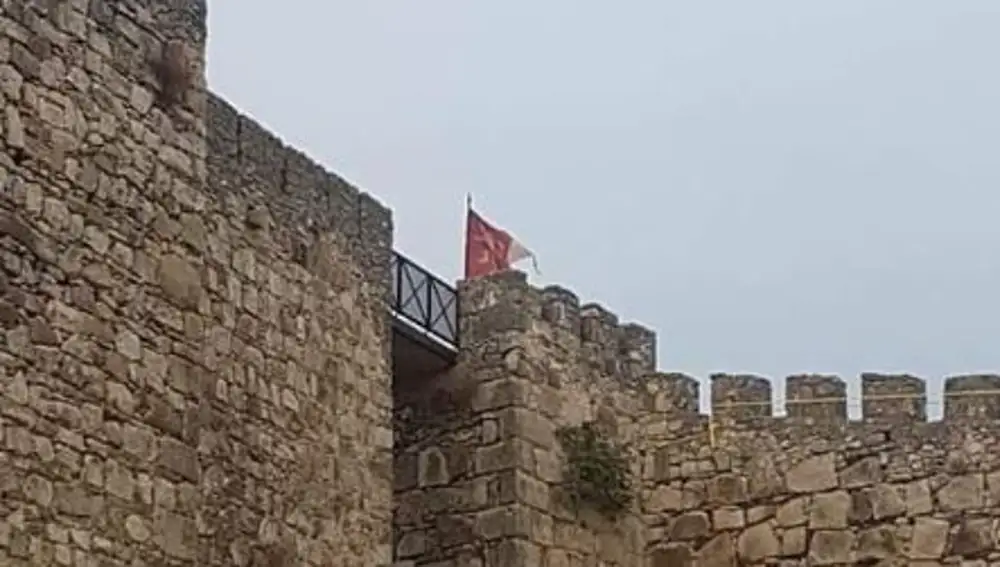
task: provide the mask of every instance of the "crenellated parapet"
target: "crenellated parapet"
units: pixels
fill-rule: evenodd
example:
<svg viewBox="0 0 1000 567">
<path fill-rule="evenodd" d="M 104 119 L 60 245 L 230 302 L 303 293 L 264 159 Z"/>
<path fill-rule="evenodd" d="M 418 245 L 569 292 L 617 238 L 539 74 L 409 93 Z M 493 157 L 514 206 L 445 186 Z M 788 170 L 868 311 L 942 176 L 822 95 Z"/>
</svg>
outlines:
<svg viewBox="0 0 1000 567">
<path fill-rule="evenodd" d="M 616 314 L 596 303 L 582 304 L 574 292 L 559 286 L 539 288 L 530 285 L 522 272 L 509 272 L 491 277 L 459 284 L 463 326 L 461 330 L 463 342 L 473 344 L 501 332 L 517 329 L 542 335 L 565 356 L 559 357 L 578 362 L 588 368 L 593 375 L 616 380 L 633 388 L 641 383 L 641 379 L 655 372 L 656 360 L 656 334 L 638 323 L 621 323 Z"/>
<path fill-rule="evenodd" d="M 786 412 L 789 418 L 798 419 L 811 423 L 841 423 L 847 420 L 847 392 L 846 383 L 838 376 L 815 374 L 801 374 L 788 377 L 785 383 L 786 394 L 785 399 Z"/>
<path fill-rule="evenodd" d="M 993 536 L 1000 497 L 1000 407 L 1000 375 L 953 376 L 944 382 L 944 415 L 941 421 L 924 422 L 938 407 L 928 408 L 928 384 L 915 376 L 866 374 L 861 379 L 861 398 L 850 402 L 845 382 L 834 375 L 797 375 L 786 378 L 783 398 L 779 391 L 770 396 L 769 381 L 756 376 L 713 376 L 713 413 L 709 422 L 709 434 L 693 442 L 681 435 L 657 435 L 668 428 L 651 423 L 647 431 L 641 480 L 642 500 L 653 565 L 969 565 L 998 552 Z M 749 410 L 774 405 L 775 416 Z M 854 418 L 860 401 L 864 419 L 848 419 L 848 405 Z"/>
<path fill-rule="evenodd" d="M 741 419 L 767 417 L 772 416 L 772 389 L 770 381 L 760 376 L 745 374 L 713 374 L 711 378 L 712 413 L 732 419 Z"/>
<path fill-rule="evenodd" d="M 682 373 L 655 372 L 644 377 L 644 384 L 649 395 L 648 409 L 652 412 L 666 414 L 676 414 L 695 413 L 699 412 L 700 394 L 700 383 L 694 378 Z"/>
<path fill-rule="evenodd" d="M 995 420 L 1000 419 L 1000 375 L 992 374 L 977 374 L 953 376 L 946 379 L 944 387 L 944 416 L 950 420 Z"/>
<path fill-rule="evenodd" d="M 524 273 L 511 272 L 462 284 L 463 340 L 474 342 L 514 329 L 542 337 L 552 350 L 548 358 L 560 361 L 560 373 L 572 373 L 567 363 L 577 364 L 577 377 L 561 376 L 560 380 L 595 381 L 599 393 L 607 395 L 617 392 L 636 398 L 650 414 L 698 414 L 700 406 L 700 386 L 696 377 L 656 370 L 656 332 L 636 323 L 624 322 L 614 312 L 597 303 L 582 303 L 574 291 L 555 285 L 540 288 L 530 285 Z M 774 419 L 789 425 L 822 425 L 841 426 L 857 419 L 875 426 L 927 422 L 929 412 L 926 380 L 909 374 L 862 373 L 860 398 L 851 399 L 844 378 L 826 374 L 797 374 L 785 378 L 783 391 L 776 391 L 770 378 L 758 375 L 717 373 L 709 376 L 710 412 L 716 421 L 744 422 Z M 945 382 L 943 397 L 945 420 L 1000 419 L 1000 375 L 983 374 L 949 377 Z M 849 408 L 860 409 L 860 415 L 849 416 Z"/>
<path fill-rule="evenodd" d="M 773 394 L 770 380 L 759 376 L 716 374 L 711 377 L 712 413 L 720 418 L 740 420 L 780 416 L 784 419 L 813 424 L 843 424 L 850 421 L 848 411 L 850 399 L 845 381 L 838 376 L 814 374 L 793 375 L 786 378 L 784 396 Z M 860 377 L 861 388 L 859 420 L 869 424 L 890 425 L 927 422 L 929 412 L 926 379 L 907 374 L 862 373 Z M 1000 375 L 978 374 L 945 378 L 942 396 L 944 405 L 943 416 L 945 420 L 1000 419 Z"/>
<path fill-rule="evenodd" d="M 459 283 L 459 320 L 461 336 L 455 374 L 465 378 L 470 390 L 469 407 L 483 425 L 482 431 L 461 434 L 455 459 L 475 466 L 475 481 L 484 490 L 497 492 L 494 511 L 483 512 L 477 496 L 466 498 L 477 522 L 492 515 L 499 526 L 548 526 L 545 531 L 509 532 L 520 549 L 515 556 L 492 559 L 489 564 L 518 566 L 568 564 L 572 556 L 582 563 L 640 567 L 646 564 L 642 520 L 628 510 L 614 522 L 592 510 L 576 510 L 570 503 L 563 477 L 568 449 L 561 434 L 567 428 L 593 421 L 624 444 L 644 445 L 655 429 L 642 419 L 661 407 L 663 417 L 674 407 L 685 407 L 687 416 L 697 416 L 698 383 L 686 377 L 655 374 L 655 334 L 637 324 L 622 324 L 616 315 L 598 304 L 581 304 L 575 292 L 554 285 L 543 289 L 530 286 L 524 273 L 512 272 Z M 656 431 L 660 439 L 675 440 L 693 427 L 688 419 L 675 419 L 672 427 L 662 418 Z M 551 533 L 573 534 L 573 541 L 604 541 L 600 548 L 578 549 L 566 538 L 553 540 Z M 446 423 L 448 430 L 456 430 L 458 423 Z M 495 480 L 484 477 L 495 473 Z"/>
<path fill-rule="evenodd" d="M 863 373 L 861 377 L 862 393 L 862 410 L 864 421 L 872 423 L 885 423 L 889 424 L 926 421 L 927 417 L 926 404 L 926 383 L 923 379 L 907 374 L 889 374 Z"/>
<path fill-rule="evenodd" d="M 489 440 L 474 452 L 476 467 L 504 468 L 498 483 L 515 485 L 511 514 L 524 513 L 523 524 L 548 527 L 522 536 L 527 561 L 505 565 L 566 564 L 569 557 L 624 566 L 765 564 L 764 558 L 805 557 L 795 564 L 854 564 L 893 556 L 884 542 L 902 532 L 924 545 L 928 525 L 937 530 L 938 546 L 926 557 L 944 555 L 949 523 L 930 514 L 937 502 L 947 515 L 966 509 L 996 509 L 1000 488 L 1000 462 L 994 457 L 1000 438 L 1000 375 L 969 375 L 946 378 L 943 393 L 929 392 L 926 379 L 908 374 L 863 373 L 859 390 L 848 390 L 848 380 L 831 374 L 801 373 L 781 379 L 746 373 L 717 373 L 707 378 L 709 412 L 702 413 L 701 382 L 693 376 L 657 370 L 655 333 L 559 286 L 532 287 L 523 273 L 512 272 L 459 284 L 462 339 L 457 369 L 470 374 L 476 391 L 471 398 L 483 431 L 462 432 L 461 439 Z M 633 508 L 613 526 L 589 517 L 585 523 L 559 503 L 567 460 L 559 431 L 591 420 L 627 448 L 637 497 Z M 576 529 L 576 541 L 608 542 L 581 554 L 550 536 Z M 897 529 L 913 516 L 925 515 L 911 531 Z M 943 421 L 928 422 L 928 415 L 940 415 L 939 396 L 943 401 Z M 461 446 L 453 453 L 460 464 L 468 452 Z"/>
<path fill-rule="evenodd" d="M 655 370 L 656 335 L 653 331 L 636 323 L 621 324 L 618 316 L 598 303 L 581 304 L 576 294 L 560 286 L 549 286 L 539 291 L 543 308 L 540 314 L 543 321 L 562 331 L 562 341 L 568 348 L 576 350 L 580 356 L 605 374 L 625 378 L 638 378 Z"/>
<path fill-rule="evenodd" d="M 264 235 L 281 244 L 280 248 L 298 263 L 330 280 L 339 269 L 328 261 L 332 256 L 330 238 L 336 238 L 336 247 L 350 253 L 357 265 L 357 275 L 379 294 L 388 298 L 389 290 L 393 225 L 390 211 L 371 195 L 360 190 L 282 140 L 251 117 L 241 113 L 230 103 L 210 92 L 206 100 L 208 190 L 229 208 L 232 215 L 243 219 L 242 231 L 259 237 Z"/>
</svg>

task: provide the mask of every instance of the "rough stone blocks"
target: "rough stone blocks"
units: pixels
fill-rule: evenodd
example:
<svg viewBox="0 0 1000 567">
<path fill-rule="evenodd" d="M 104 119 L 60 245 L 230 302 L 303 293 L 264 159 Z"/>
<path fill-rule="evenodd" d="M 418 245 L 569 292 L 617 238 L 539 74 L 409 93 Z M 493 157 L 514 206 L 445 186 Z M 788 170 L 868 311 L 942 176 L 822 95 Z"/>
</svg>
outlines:
<svg viewBox="0 0 1000 567">
<path fill-rule="evenodd" d="M 390 563 L 391 465 L 389 334 L 385 301 L 392 232 L 388 210 L 310 162 L 205 90 L 203 70 L 206 8 L 204 1 L 10 0 L 0 8 L 0 320 L 0 565 L 331 565 L 377 566 Z M 162 73 L 166 53 L 172 53 L 177 73 Z M 163 84 L 169 77 L 191 79 L 181 84 Z"/>
</svg>

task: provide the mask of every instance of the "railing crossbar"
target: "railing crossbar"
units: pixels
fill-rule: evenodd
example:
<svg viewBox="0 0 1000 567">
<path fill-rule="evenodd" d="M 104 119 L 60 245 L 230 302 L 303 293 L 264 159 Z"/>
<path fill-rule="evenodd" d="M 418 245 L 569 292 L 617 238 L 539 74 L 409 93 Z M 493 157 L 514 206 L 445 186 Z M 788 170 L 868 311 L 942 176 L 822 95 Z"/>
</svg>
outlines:
<svg viewBox="0 0 1000 567">
<path fill-rule="evenodd" d="M 458 301 L 456 289 L 401 254 L 394 252 L 392 262 L 393 294 L 391 307 L 393 311 L 426 332 L 454 347 L 458 345 Z"/>
</svg>

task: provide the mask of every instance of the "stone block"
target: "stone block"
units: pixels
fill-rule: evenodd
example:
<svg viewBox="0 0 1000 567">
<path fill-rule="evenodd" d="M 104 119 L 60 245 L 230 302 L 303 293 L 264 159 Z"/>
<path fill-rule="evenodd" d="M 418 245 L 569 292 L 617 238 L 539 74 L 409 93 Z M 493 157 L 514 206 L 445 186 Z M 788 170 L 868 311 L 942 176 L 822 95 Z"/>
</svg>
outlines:
<svg viewBox="0 0 1000 567">
<path fill-rule="evenodd" d="M 926 480 L 919 480 L 907 484 L 905 487 L 905 499 L 907 514 L 909 517 L 927 514 L 933 511 L 933 502 L 928 481 Z"/>
<path fill-rule="evenodd" d="M 991 420 L 1000 419 L 1000 375 L 982 375 L 951 376 L 945 380 L 944 400 L 945 404 L 944 413 L 946 418 L 951 421 L 962 420 Z"/>
<path fill-rule="evenodd" d="M 771 402 L 772 398 L 770 381 L 765 378 L 753 375 L 741 375 L 713 374 L 711 380 L 712 412 L 722 418 L 734 419 L 738 420 L 772 416 Z"/>
<path fill-rule="evenodd" d="M 870 499 L 870 505 L 872 512 L 872 516 L 875 520 L 882 521 L 894 518 L 906 513 L 906 506 L 905 502 L 900 494 L 900 489 L 892 485 L 880 484 L 866 491 Z"/>
<path fill-rule="evenodd" d="M 808 558 L 811 565 L 837 565 L 853 563 L 855 543 L 855 535 L 850 531 L 842 530 L 840 531 L 819 531 L 813 532 L 810 542 Z"/>
<path fill-rule="evenodd" d="M 926 382 L 919 377 L 908 375 L 885 375 L 873 373 L 865 373 L 861 375 L 862 385 L 862 410 L 865 421 L 872 423 L 901 424 L 926 421 Z"/>
<path fill-rule="evenodd" d="M 443 451 L 437 447 L 430 447 L 420 452 L 418 459 L 418 486 L 422 487 L 441 486 L 447 485 L 451 479 L 448 469 L 448 465 L 446 457 Z"/>
<path fill-rule="evenodd" d="M 698 567 L 735 567 L 738 563 L 736 552 L 736 545 L 733 537 L 727 531 L 712 538 L 698 550 L 696 557 L 695 564 Z"/>
<path fill-rule="evenodd" d="M 569 335 L 579 341 L 580 335 L 580 302 L 578 296 L 569 289 L 553 285 L 545 287 L 542 291 L 543 302 L 542 309 L 542 317 L 550 323 L 567 331 Z"/>
<path fill-rule="evenodd" d="M 788 529 L 783 531 L 781 535 L 781 555 L 787 557 L 794 557 L 804 555 L 807 550 L 808 538 L 806 528 L 802 527 Z"/>
<path fill-rule="evenodd" d="M 883 475 L 882 466 L 877 457 L 864 457 L 848 466 L 840 472 L 840 485 L 844 488 L 848 489 L 869 486 L 882 481 Z"/>
<path fill-rule="evenodd" d="M 658 547 L 652 551 L 651 562 L 651 567 L 689 567 L 693 559 L 693 554 L 689 546 L 685 544 L 669 544 L 662 547 Z"/>
<path fill-rule="evenodd" d="M 835 455 L 831 453 L 821 455 L 811 457 L 797 464 L 786 473 L 786 483 L 788 490 L 794 493 L 806 493 L 819 492 L 835 488 L 839 484 L 835 466 Z"/>
<path fill-rule="evenodd" d="M 672 414 L 676 413 L 687 414 L 693 413 L 698 411 L 700 400 L 700 386 L 697 380 L 690 376 L 680 373 L 672 373 L 654 372 L 644 377 L 648 394 L 647 406 L 651 412 L 656 413 Z"/>
<path fill-rule="evenodd" d="M 748 486 L 747 479 L 741 475 L 733 474 L 722 474 L 710 479 L 708 486 L 708 495 L 710 503 L 719 504 L 739 504 L 745 502 L 748 497 Z"/>
<path fill-rule="evenodd" d="M 949 523 L 944 520 L 934 518 L 922 517 L 916 519 L 913 528 L 909 557 L 913 559 L 938 559 L 944 554 L 948 539 Z"/>
<path fill-rule="evenodd" d="M 949 554 L 964 557 L 980 557 L 996 550 L 996 543 L 994 535 L 994 521 L 988 518 L 966 518 L 959 524 L 958 529 L 951 541 Z"/>
<path fill-rule="evenodd" d="M 795 375 L 787 378 L 785 382 L 786 396 L 786 410 L 789 417 L 815 424 L 843 424 L 847 419 L 847 400 L 846 385 L 843 380 L 836 376 L 814 375 Z"/>
<path fill-rule="evenodd" d="M 984 506 L 984 477 L 980 474 L 974 474 L 955 477 L 948 479 L 946 483 L 937 493 L 937 499 L 942 509 L 946 511 L 963 511 L 976 509 Z"/>
<path fill-rule="evenodd" d="M 848 516 L 851 505 L 851 498 L 847 492 L 843 491 L 818 494 L 813 498 L 809 519 L 809 529 L 814 530 L 847 529 L 848 525 Z"/>
<path fill-rule="evenodd" d="M 176 479 L 196 483 L 200 481 L 201 471 L 197 453 L 195 449 L 181 442 L 165 436 L 161 441 L 160 446 L 159 465 L 165 474 Z"/>
<path fill-rule="evenodd" d="M 767 523 L 762 523 L 747 529 L 741 533 L 737 541 L 737 546 L 740 558 L 747 563 L 754 563 L 761 562 L 766 559 L 779 556 L 781 552 L 781 545 L 771 526 Z"/>
<path fill-rule="evenodd" d="M 807 497 L 798 497 L 790 500 L 779 507 L 776 512 L 776 520 L 778 525 L 782 527 L 792 527 L 806 524 L 808 520 L 808 502 Z"/>
<path fill-rule="evenodd" d="M 697 539 L 705 536 L 709 534 L 711 530 L 711 523 L 707 514 L 703 512 L 690 512 L 681 515 L 672 522 L 670 531 L 671 539 L 675 541 L 683 541 Z"/>
<path fill-rule="evenodd" d="M 898 539 L 896 529 L 892 526 L 884 525 L 867 529 L 861 532 L 858 541 L 858 547 L 856 555 L 856 561 L 873 562 L 894 558 L 898 558 L 902 549 Z"/>
<path fill-rule="evenodd" d="M 746 523 L 745 515 L 742 509 L 734 507 L 727 507 L 714 510 L 712 516 L 712 526 L 715 531 L 737 530 L 745 527 Z"/>
<path fill-rule="evenodd" d="M 660 485 L 656 487 L 645 501 L 646 512 L 655 513 L 659 513 L 671 511 L 680 511 L 683 507 L 683 494 L 681 490 L 667 485 Z"/>
</svg>

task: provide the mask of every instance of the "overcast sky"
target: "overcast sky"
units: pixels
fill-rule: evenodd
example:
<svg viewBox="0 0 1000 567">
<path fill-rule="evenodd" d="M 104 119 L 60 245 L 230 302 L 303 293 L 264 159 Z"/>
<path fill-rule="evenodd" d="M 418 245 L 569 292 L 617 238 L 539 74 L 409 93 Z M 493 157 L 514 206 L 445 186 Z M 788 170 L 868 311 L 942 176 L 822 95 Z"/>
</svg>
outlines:
<svg viewBox="0 0 1000 567">
<path fill-rule="evenodd" d="M 403 1 L 283 0 L 210 0 L 209 86 L 308 154 L 385 202 L 394 212 L 396 247 L 450 281 L 460 274 L 465 192 L 475 194 L 477 208 L 537 252 L 543 273 L 536 283 L 559 283 L 659 332 L 660 367 L 704 377 L 714 371 L 748 371 L 775 378 L 804 371 L 838 373 L 855 383 L 860 370 L 909 371 L 928 378 L 932 398 L 937 399 L 942 375 L 1000 368 L 1000 2 L 993 0 L 694 1 L 690 0 Z"/>
</svg>

